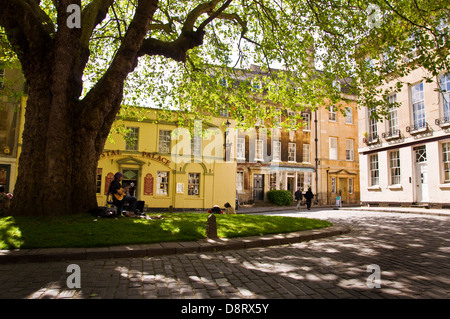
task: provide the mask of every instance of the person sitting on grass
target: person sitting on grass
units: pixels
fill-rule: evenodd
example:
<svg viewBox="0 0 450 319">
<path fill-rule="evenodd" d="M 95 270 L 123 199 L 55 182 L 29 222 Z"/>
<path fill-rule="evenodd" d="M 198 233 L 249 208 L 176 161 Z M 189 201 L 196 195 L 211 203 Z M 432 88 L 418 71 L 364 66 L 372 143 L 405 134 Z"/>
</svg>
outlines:
<svg viewBox="0 0 450 319">
<path fill-rule="evenodd" d="M 224 204 L 225 210 L 225 214 L 236 214 L 236 213 L 234 209 L 230 204 L 230 202 L 229 204 L 228 202 Z"/>
</svg>

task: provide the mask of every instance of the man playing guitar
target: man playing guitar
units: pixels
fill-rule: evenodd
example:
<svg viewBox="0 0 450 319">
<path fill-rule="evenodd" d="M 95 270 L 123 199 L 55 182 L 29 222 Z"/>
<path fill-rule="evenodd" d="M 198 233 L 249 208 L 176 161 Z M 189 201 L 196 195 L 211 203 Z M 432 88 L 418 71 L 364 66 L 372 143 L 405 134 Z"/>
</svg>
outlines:
<svg viewBox="0 0 450 319">
<path fill-rule="evenodd" d="M 118 212 L 122 212 L 125 207 L 126 202 L 129 204 L 126 210 L 128 212 L 135 213 L 136 207 L 136 201 L 137 203 L 136 197 L 132 196 L 127 196 L 125 191 L 121 183 L 123 179 L 123 173 L 117 172 L 114 176 L 114 180 L 110 183 L 109 190 L 109 194 L 111 194 L 113 198 L 113 204 L 118 207 Z"/>
</svg>

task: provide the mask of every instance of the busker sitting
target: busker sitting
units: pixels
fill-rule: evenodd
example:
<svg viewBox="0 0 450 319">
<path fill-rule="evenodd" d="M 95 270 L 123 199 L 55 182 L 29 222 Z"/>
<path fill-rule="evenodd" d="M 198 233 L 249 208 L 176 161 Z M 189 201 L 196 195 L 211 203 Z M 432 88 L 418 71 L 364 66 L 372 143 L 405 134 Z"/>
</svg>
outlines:
<svg viewBox="0 0 450 319">
<path fill-rule="evenodd" d="M 123 178 L 123 173 L 118 172 L 114 175 L 114 179 L 111 183 L 109 187 L 109 194 L 111 194 L 113 199 L 113 203 L 118 209 L 119 214 L 123 212 L 126 207 L 126 216 L 134 215 L 136 210 L 136 205 L 137 199 L 133 196 L 127 196 L 126 192 L 122 186 L 121 182 Z M 128 203 L 128 207 L 124 206 Z"/>
</svg>

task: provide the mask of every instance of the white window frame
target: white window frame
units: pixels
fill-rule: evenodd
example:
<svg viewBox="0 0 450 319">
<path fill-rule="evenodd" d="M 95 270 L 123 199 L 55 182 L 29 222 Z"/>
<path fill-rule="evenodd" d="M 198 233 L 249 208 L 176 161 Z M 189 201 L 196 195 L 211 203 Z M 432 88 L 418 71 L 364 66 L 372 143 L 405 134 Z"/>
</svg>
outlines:
<svg viewBox="0 0 450 319">
<path fill-rule="evenodd" d="M 345 110 L 345 123 L 348 124 L 353 124 L 353 109 L 351 107 L 347 107 Z"/>
<path fill-rule="evenodd" d="M 138 150 L 139 144 L 139 127 L 127 127 L 127 131 L 128 129 L 129 131 L 127 134 L 127 138 L 125 141 L 125 149 L 128 150 Z"/>
<path fill-rule="evenodd" d="M 441 144 L 442 149 L 442 165 L 443 177 L 442 179 L 445 184 L 450 184 L 450 142 L 445 142 Z"/>
<path fill-rule="evenodd" d="M 158 149 L 159 153 L 168 154 L 171 152 L 171 130 L 160 129 L 159 132 L 159 142 Z"/>
<path fill-rule="evenodd" d="M 288 143 L 288 162 L 296 162 L 296 143 Z"/>
<path fill-rule="evenodd" d="M 245 160 L 245 137 L 238 137 L 237 139 L 236 148 L 236 152 L 237 160 Z"/>
<path fill-rule="evenodd" d="M 349 194 L 353 194 L 354 192 L 354 180 L 353 178 L 349 178 L 349 185 L 348 185 L 349 187 L 348 192 L 349 190 Z"/>
<path fill-rule="evenodd" d="M 276 162 L 280 162 L 281 160 L 281 142 L 279 141 L 273 141 L 272 144 L 272 152 L 273 156 L 272 157 L 272 161 Z"/>
<path fill-rule="evenodd" d="M 336 194 L 337 190 L 336 179 L 336 177 L 331 177 L 331 192 L 334 194 Z"/>
<path fill-rule="evenodd" d="M 389 113 L 386 123 L 387 127 L 387 132 L 391 135 L 392 135 L 399 129 L 398 122 L 398 108 L 394 105 L 397 101 L 397 94 L 393 94 L 389 96 L 388 97 L 388 102 L 391 106 L 392 105 L 389 109 L 388 113 Z"/>
<path fill-rule="evenodd" d="M 378 136 L 377 124 L 377 120 L 376 118 L 372 118 L 371 115 L 373 112 L 377 112 L 375 108 L 371 108 L 369 109 L 368 110 L 368 123 L 369 139 L 370 141 L 375 140 Z"/>
<path fill-rule="evenodd" d="M 264 160 L 263 155 L 263 140 L 259 139 L 258 138 L 255 142 L 255 161 L 260 160 L 258 161 L 262 161 Z"/>
<path fill-rule="evenodd" d="M 310 149 L 310 144 L 304 143 L 303 142 L 303 147 L 302 162 L 305 163 L 309 163 L 311 162 Z"/>
<path fill-rule="evenodd" d="M 354 143 L 353 139 L 346 139 L 346 161 L 354 161 Z"/>
<path fill-rule="evenodd" d="M 332 160 L 337 160 L 338 158 L 338 138 L 336 137 L 329 137 L 329 159 Z"/>
<path fill-rule="evenodd" d="M 157 171 L 157 185 L 156 194 L 159 195 L 168 195 L 169 189 L 169 171 Z"/>
<path fill-rule="evenodd" d="M 443 74 L 441 77 L 441 91 L 443 103 L 442 104 L 442 115 L 448 120 L 446 121 L 450 121 L 450 73 L 446 73 L 448 74 Z"/>
<path fill-rule="evenodd" d="M 304 120 L 304 122 L 307 124 L 303 127 L 303 131 L 310 131 L 311 129 L 311 114 L 309 113 L 303 113 L 302 116 Z"/>
<path fill-rule="evenodd" d="M 333 122 L 337 122 L 337 110 L 336 106 L 333 105 L 329 107 L 329 121 Z"/>
<path fill-rule="evenodd" d="M 401 183 L 401 175 L 400 154 L 399 150 L 396 150 L 389 152 L 389 159 L 390 179 L 390 185 L 400 185 Z"/>
<path fill-rule="evenodd" d="M 424 86 L 423 82 L 418 83 L 418 84 L 411 86 L 411 96 L 412 110 L 414 130 L 426 127 L 426 120 L 425 101 Z"/>
<path fill-rule="evenodd" d="M 380 178 L 379 170 L 379 166 L 378 153 L 376 154 L 372 154 L 368 156 L 369 164 L 369 186 L 379 186 L 380 182 L 379 178 Z"/>
<path fill-rule="evenodd" d="M 243 192 L 244 190 L 244 172 L 240 171 L 239 170 L 236 174 L 236 190 L 239 192 Z"/>
</svg>

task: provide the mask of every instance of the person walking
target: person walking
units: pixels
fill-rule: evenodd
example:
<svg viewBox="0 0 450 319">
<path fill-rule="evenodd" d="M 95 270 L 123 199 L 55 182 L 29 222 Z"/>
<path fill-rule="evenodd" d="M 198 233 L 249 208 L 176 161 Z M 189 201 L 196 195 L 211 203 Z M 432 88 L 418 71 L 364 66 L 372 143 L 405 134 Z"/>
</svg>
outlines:
<svg viewBox="0 0 450 319">
<path fill-rule="evenodd" d="M 309 187 L 307 192 L 306 192 L 304 196 L 305 196 L 307 207 L 308 211 L 309 210 L 311 209 L 312 198 L 314 197 L 314 195 L 311 190 L 311 187 Z"/>
<path fill-rule="evenodd" d="M 296 208 L 298 212 L 299 210 L 300 212 L 300 207 L 302 200 L 303 194 L 302 196 L 301 188 L 297 188 L 299 189 L 295 192 L 295 199 L 297 202 Z"/>
</svg>

